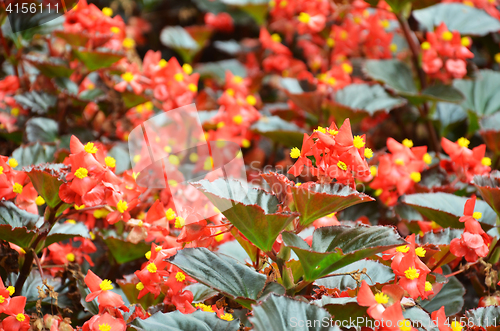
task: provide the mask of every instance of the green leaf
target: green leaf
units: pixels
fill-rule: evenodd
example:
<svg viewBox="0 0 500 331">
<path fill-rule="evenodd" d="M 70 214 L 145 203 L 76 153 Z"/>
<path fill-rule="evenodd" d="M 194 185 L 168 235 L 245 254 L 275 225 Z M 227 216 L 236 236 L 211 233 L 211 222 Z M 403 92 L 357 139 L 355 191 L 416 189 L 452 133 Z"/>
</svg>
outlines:
<svg viewBox="0 0 500 331">
<path fill-rule="evenodd" d="M 26 60 L 40 71 L 40 73 L 49 78 L 65 77 L 67 78 L 71 76 L 74 70 L 70 68 L 69 64 L 59 60 L 60 59 L 48 59 L 44 61 L 39 60 L 37 57 L 30 56 Z"/>
<path fill-rule="evenodd" d="M 243 48 L 242 47 L 238 41 L 234 40 L 222 41 L 218 40 L 213 42 L 213 44 L 215 48 L 228 54 L 234 56 L 241 52 Z"/>
<path fill-rule="evenodd" d="M 205 248 L 186 248 L 178 251 L 176 255 L 170 258 L 169 262 L 175 265 L 197 281 L 234 299 L 246 307 L 250 309 L 250 304 L 256 301 L 262 294 L 266 283 L 266 276 L 257 272 L 234 259 L 224 255 L 212 252 Z"/>
<path fill-rule="evenodd" d="M 300 146 L 302 143 L 304 130 L 293 123 L 284 120 L 277 116 L 271 116 L 267 117 L 265 116 L 260 118 L 257 122 L 252 125 L 251 130 L 276 142 L 284 145 L 290 147 Z"/>
<path fill-rule="evenodd" d="M 408 3 L 412 2 L 412 0 L 386 0 L 387 3 L 391 8 L 394 13 L 400 13 L 405 7 Z"/>
<path fill-rule="evenodd" d="M 187 330 L 206 331 L 237 331 L 239 328 L 239 320 L 235 320 L 228 322 L 217 317 L 215 313 L 204 312 L 199 309 L 191 314 L 184 314 L 178 311 L 167 313 L 158 312 L 144 320 L 137 318 L 131 323 L 147 331 L 183 331 Z"/>
<path fill-rule="evenodd" d="M 461 229 L 464 228 L 464 224 L 458 220 L 463 214 L 465 204 L 468 199 L 465 197 L 459 197 L 452 194 L 439 192 L 437 193 L 425 193 L 406 195 L 401 202 L 414 208 L 430 220 L 435 222 L 445 228 L 448 227 Z M 482 212 L 482 217 L 479 221 L 483 229 L 487 231 L 495 226 L 497 217 L 494 211 L 490 208 L 486 202 L 477 199 L 475 207 L 475 211 Z"/>
<path fill-rule="evenodd" d="M 340 274 L 360 270 L 360 271 L 366 268 L 366 274 L 361 275 L 360 281 L 365 280 L 370 286 L 378 284 L 384 284 L 394 279 L 394 274 L 391 268 L 373 260 L 359 260 L 335 271 L 336 274 Z M 356 289 L 358 286 L 356 280 L 352 277 L 348 275 L 343 276 L 334 276 L 315 280 L 316 285 L 324 286 L 331 289 L 339 289 L 340 291 L 344 291 L 348 289 Z"/>
<path fill-rule="evenodd" d="M 484 199 L 497 214 L 500 218 L 500 171 L 494 171 L 488 175 L 480 176 L 474 176 L 473 182 L 476 187 L 480 193 L 482 198 Z"/>
<path fill-rule="evenodd" d="M 217 295 L 218 295 L 218 292 L 205 285 L 201 283 L 196 283 L 189 285 L 183 289 L 188 290 L 193 293 L 193 303 L 203 302 L 204 301 Z"/>
<path fill-rule="evenodd" d="M 358 226 L 354 227 L 344 226 L 333 226 L 329 227 L 322 227 L 315 230 L 313 234 L 312 248 L 302 239 L 298 236 L 290 232 L 283 232 L 282 237 L 287 246 L 291 247 L 298 257 L 303 267 L 306 281 L 312 281 L 350 264 L 386 250 L 390 248 L 405 244 L 405 242 L 395 231 L 393 227 L 373 226 Z"/>
<path fill-rule="evenodd" d="M 339 331 L 338 327 L 330 326 L 330 315 L 323 309 L 315 305 L 281 296 L 271 295 L 258 305 L 253 306 L 253 316 L 249 318 L 253 326 L 255 331 L 269 331 L 271 326 L 273 331 L 284 331 L 288 330 L 305 331 Z M 321 323 L 326 321 L 326 327 Z M 311 322 L 311 326 L 306 324 Z"/>
<path fill-rule="evenodd" d="M 427 244 L 440 245 L 449 245 L 452 240 L 456 238 L 460 238 L 464 230 L 460 229 L 445 228 L 436 232 L 431 231 L 426 233 L 422 236 L 418 235 L 415 240 L 417 244 L 423 245 Z"/>
<path fill-rule="evenodd" d="M 224 83 L 226 71 L 230 71 L 233 75 L 242 77 L 243 78 L 247 77 L 247 71 L 240 61 L 232 59 L 215 62 L 209 62 L 196 65 L 195 69 L 194 71 L 200 74 L 201 77 L 211 77 L 215 79 L 220 83 Z"/>
<path fill-rule="evenodd" d="M 20 209 L 13 203 L 9 201 L 0 202 L 0 239 L 16 244 L 24 249 L 28 249 L 33 241 L 38 232 L 38 228 L 37 225 L 43 222 L 43 218 Z"/>
<path fill-rule="evenodd" d="M 38 193 L 45 201 L 47 206 L 54 208 L 62 201 L 59 197 L 59 189 L 64 181 L 64 171 L 68 168 L 63 164 L 47 164 L 45 165 L 38 165 L 27 170 L 27 173 L 35 189 Z"/>
<path fill-rule="evenodd" d="M 434 323 L 429 314 L 419 307 L 415 306 L 415 307 L 408 308 L 403 311 L 403 315 L 405 319 L 408 319 L 412 321 L 412 325 L 416 328 L 431 331 L 439 331 L 438 327 L 436 327 Z"/>
<path fill-rule="evenodd" d="M 46 247 L 54 243 L 62 241 L 76 237 L 85 238 L 91 238 L 87 227 L 82 223 L 70 224 L 72 223 L 56 223 L 52 228 L 49 233 L 45 242 Z"/>
<path fill-rule="evenodd" d="M 480 70 L 475 80 L 467 80 L 463 79 L 454 81 L 453 86 L 462 92 L 465 97 L 465 101 L 460 105 L 465 109 L 475 113 L 480 117 L 484 116 L 491 115 L 500 110 L 500 95 L 496 88 L 500 83 L 500 73 L 490 70 Z"/>
<path fill-rule="evenodd" d="M 174 50 L 180 54 L 185 62 L 191 62 L 192 59 L 202 48 L 187 30 L 180 26 L 168 26 L 162 30 L 160 36 L 160 40 L 162 44 Z"/>
<path fill-rule="evenodd" d="M 496 112 L 496 113 L 490 116 L 486 116 L 480 119 L 479 123 L 481 131 L 479 131 L 489 150 L 493 151 L 496 155 L 500 154 L 500 112 Z"/>
<path fill-rule="evenodd" d="M 67 297 L 64 295 L 68 293 L 67 289 L 63 290 L 58 289 L 63 285 L 60 278 L 55 278 L 50 275 L 44 274 L 43 279 L 40 275 L 39 271 L 34 268 L 28 276 L 24 285 L 22 288 L 20 295 L 26 297 L 27 304 L 26 305 L 28 309 L 35 306 L 36 302 L 39 298 L 39 293 L 37 288 L 39 287 L 43 290 L 48 289 L 43 285 L 45 280 L 49 286 L 53 286 L 55 291 L 59 293 L 58 300 L 58 307 L 64 308 L 69 307 L 69 303 Z M 49 297 L 44 298 L 41 303 L 50 304 L 55 304 L 55 300 Z M 15 284 L 18 278 L 16 274 L 12 274 L 10 277 L 11 284 Z"/>
<path fill-rule="evenodd" d="M 12 155 L 19 163 L 18 168 L 27 166 L 36 165 L 43 163 L 54 162 L 54 155 L 57 149 L 56 146 L 52 145 L 41 144 L 37 142 L 35 144 L 22 146 L 18 148 L 14 151 Z"/>
<path fill-rule="evenodd" d="M 138 95 L 132 92 L 126 91 L 122 93 L 121 93 L 125 106 L 128 109 L 132 108 L 136 106 L 144 103 L 148 101 L 148 99 L 142 95 Z"/>
<path fill-rule="evenodd" d="M 297 79 L 293 78 L 282 78 L 280 81 L 282 87 L 289 98 L 300 108 L 312 114 L 317 114 L 321 109 L 322 102 L 325 98 L 324 94 L 316 90 L 310 91 L 305 90 Z"/>
<path fill-rule="evenodd" d="M 128 302 L 124 304 L 139 304 L 145 309 L 158 304 L 163 301 L 165 295 L 161 293 L 156 299 L 153 293 L 148 293 L 143 296 L 138 300 L 138 296 L 140 292 L 136 287 L 139 280 L 135 274 L 130 275 L 125 275 L 123 279 L 117 279 L 116 281 L 122 293 L 117 293 L 127 298 Z"/>
<path fill-rule="evenodd" d="M 365 194 L 358 192 L 350 187 L 337 184 L 328 184 L 324 185 L 313 183 L 312 185 L 306 184 L 299 186 L 290 186 L 296 208 L 300 215 L 300 224 L 304 226 L 310 225 L 316 220 L 332 213 L 340 211 L 354 205 L 376 200 Z"/>
<path fill-rule="evenodd" d="M 324 295 L 321 299 L 313 301 L 315 304 L 320 306 L 327 310 L 332 316 L 333 320 L 340 325 L 346 325 L 354 327 L 355 326 L 364 326 L 366 321 L 370 319 L 367 313 L 367 308 L 359 305 L 357 302 L 357 298 L 347 297 L 335 298 Z M 357 318 L 362 318 L 363 322 L 361 323 L 357 322 Z"/>
<path fill-rule="evenodd" d="M 475 309 L 467 310 L 465 313 L 465 317 L 476 326 L 482 327 L 488 330 L 493 329 L 498 329 L 498 322 L 500 319 L 500 306 L 489 306 L 487 307 L 482 307 Z"/>
<path fill-rule="evenodd" d="M 452 277 L 448 277 L 448 282 L 444 284 L 441 290 L 433 297 L 429 301 L 425 300 L 421 302 L 421 307 L 427 311 L 432 312 L 437 310 L 444 306 L 446 315 L 448 316 L 456 314 L 460 312 L 463 306 L 464 302 L 465 289 L 459 280 L 454 276 L 450 276 Z"/>
<path fill-rule="evenodd" d="M 415 104 L 419 104 L 426 101 L 443 101 L 455 103 L 460 102 L 465 98 L 461 92 L 454 87 L 440 84 L 431 86 L 420 92 L 418 90 L 413 78 L 413 74 L 409 66 L 402 61 L 393 59 L 394 60 L 368 60 L 365 64 L 365 70 L 368 76 L 375 80 L 383 83 L 388 87 Z"/>
<path fill-rule="evenodd" d="M 482 10 L 462 4 L 454 3 L 441 3 L 424 9 L 413 11 L 413 17 L 429 31 L 434 31 L 434 28 L 444 22 L 450 31 L 457 31 L 462 35 L 472 35 L 483 36 L 489 33 L 500 31 L 500 21 L 492 17 Z"/>
<path fill-rule="evenodd" d="M 256 246 L 266 252 L 270 252 L 275 241 L 278 236 L 295 217 L 299 216 L 295 213 L 279 212 L 277 197 L 262 190 L 254 189 L 250 189 L 247 193 L 240 182 L 233 180 L 225 180 L 221 178 L 211 182 L 204 180 L 191 184 L 203 192 L 209 199 L 226 217 L 242 234 Z"/>
<path fill-rule="evenodd" d="M 112 148 L 108 153 L 107 155 L 112 157 L 116 160 L 116 164 L 115 173 L 117 174 L 121 174 L 127 170 L 131 169 L 130 158 L 128 151 L 128 146 L 125 144 L 121 145 L 117 145 Z"/>
<path fill-rule="evenodd" d="M 431 114 L 431 119 L 436 122 L 438 128 L 441 136 L 446 136 L 458 125 L 463 122 L 467 119 L 467 114 L 462 107 L 456 104 L 443 102 L 438 102 L 436 106 L 436 110 Z"/>
<path fill-rule="evenodd" d="M 26 122 L 26 132 L 27 138 L 29 142 L 55 142 L 57 138 L 58 134 L 59 127 L 57 122 L 51 119 L 38 117 L 39 118 L 32 118 Z"/>
<path fill-rule="evenodd" d="M 50 109 L 56 106 L 57 97 L 44 92 L 35 91 L 25 92 L 25 93 L 14 96 L 15 101 L 24 108 L 36 113 L 41 114 L 47 113 Z"/>
<path fill-rule="evenodd" d="M 337 107 L 332 108 L 332 114 L 343 118 L 360 117 L 373 116 L 378 113 L 384 112 L 387 113 L 391 110 L 402 106 L 406 104 L 406 100 L 398 97 L 391 97 L 380 85 L 358 84 L 352 84 L 336 92 L 334 105 L 335 103 Z"/>
<path fill-rule="evenodd" d="M 81 32 L 76 33 L 64 31 L 56 31 L 54 34 L 58 37 L 65 40 L 66 42 L 72 46 L 81 47 L 85 46 L 89 40 L 90 39 L 88 35 Z"/>
<path fill-rule="evenodd" d="M 140 258 L 144 257 L 145 253 L 149 251 L 152 245 L 149 245 L 144 242 L 140 242 L 136 244 L 130 242 L 125 239 L 119 238 L 114 231 L 109 231 L 103 238 L 110 252 L 117 262 L 121 264 L 136 260 Z"/>
<path fill-rule="evenodd" d="M 82 48 L 77 50 L 75 48 L 73 51 L 74 56 L 80 60 L 87 68 L 90 71 L 95 71 L 97 70 L 111 67 L 112 65 L 122 59 L 124 55 L 119 53 L 115 53 L 111 51 L 101 50 L 94 50 L 90 51 Z"/>
</svg>

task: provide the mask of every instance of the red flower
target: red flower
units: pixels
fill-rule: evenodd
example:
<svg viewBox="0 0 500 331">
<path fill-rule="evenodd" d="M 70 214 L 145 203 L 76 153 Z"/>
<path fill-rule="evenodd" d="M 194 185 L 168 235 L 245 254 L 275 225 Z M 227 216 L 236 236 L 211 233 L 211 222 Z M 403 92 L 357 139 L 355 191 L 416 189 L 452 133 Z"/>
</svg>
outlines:
<svg viewBox="0 0 500 331">
<path fill-rule="evenodd" d="M 101 313 L 105 307 L 109 307 L 118 308 L 124 311 L 128 312 L 129 310 L 124 304 L 124 302 L 122 298 L 119 294 L 112 292 L 113 286 L 110 280 L 103 280 L 96 275 L 90 270 L 89 270 L 84 280 L 86 284 L 92 293 L 88 294 L 85 300 L 89 302 L 93 300 L 97 297 L 99 305 L 100 311 Z"/>
<path fill-rule="evenodd" d="M 110 313 L 105 312 L 104 314 L 100 315 L 95 315 L 83 325 L 82 330 L 85 331 L 125 331 L 127 327 L 125 321 L 121 318 L 116 318 L 109 314 Z"/>
<path fill-rule="evenodd" d="M 30 326 L 30 317 L 24 313 L 24 309 L 26 304 L 26 297 L 19 296 L 10 299 L 9 305 L 5 312 L 9 316 L 2 321 L 2 326 L 5 331 L 25 331 L 29 330 Z"/>
<path fill-rule="evenodd" d="M 220 31 L 225 32 L 232 32 L 234 29 L 234 25 L 232 17 L 228 13 L 222 12 L 216 15 L 212 13 L 206 13 L 204 18 L 205 22 L 206 25 Z"/>
</svg>

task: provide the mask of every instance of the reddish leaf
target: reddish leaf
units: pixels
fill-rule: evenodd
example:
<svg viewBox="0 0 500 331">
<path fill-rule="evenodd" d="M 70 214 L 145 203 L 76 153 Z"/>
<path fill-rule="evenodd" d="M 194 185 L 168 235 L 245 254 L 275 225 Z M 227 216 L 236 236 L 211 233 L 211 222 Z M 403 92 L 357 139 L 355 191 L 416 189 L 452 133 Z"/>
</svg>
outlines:
<svg viewBox="0 0 500 331">
<path fill-rule="evenodd" d="M 481 196 L 493 209 L 500 216 L 500 171 L 493 171 L 490 175 L 480 176 L 475 176 L 473 182 L 481 194 Z"/>
</svg>

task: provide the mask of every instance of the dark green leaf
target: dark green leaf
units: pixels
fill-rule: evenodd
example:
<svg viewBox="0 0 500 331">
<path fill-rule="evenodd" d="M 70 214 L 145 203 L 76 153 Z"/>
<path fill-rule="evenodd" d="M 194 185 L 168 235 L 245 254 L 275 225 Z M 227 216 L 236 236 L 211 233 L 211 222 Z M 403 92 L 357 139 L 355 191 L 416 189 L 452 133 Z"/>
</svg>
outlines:
<svg viewBox="0 0 500 331">
<path fill-rule="evenodd" d="M 228 322 L 217 317 L 215 313 L 204 312 L 200 310 L 198 310 L 191 314 L 184 314 L 179 311 L 164 313 L 158 312 L 144 320 L 137 318 L 132 324 L 137 326 L 147 331 L 184 331 L 188 330 L 205 331 L 237 331 L 239 328 L 239 320 L 235 320 Z"/>
<path fill-rule="evenodd" d="M 115 173 L 120 174 L 121 174 L 127 170 L 131 169 L 130 158 L 130 156 L 128 152 L 128 146 L 126 145 L 116 145 L 108 152 L 108 156 L 112 157 L 116 160 L 116 164 Z"/>
<path fill-rule="evenodd" d="M 439 130 L 441 136 L 446 136 L 451 131 L 453 127 L 467 119 L 467 114 L 462 107 L 456 104 L 443 102 L 437 102 L 436 109 L 431 118 L 437 122 L 437 126 Z"/>
<path fill-rule="evenodd" d="M 427 311 L 432 312 L 437 310 L 444 306 L 446 315 L 448 316 L 456 314 L 460 312 L 462 308 L 464 303 L 464 299 L 465 289 L 459 280 L 454 276 L 450 276 L 452 277 L 448 277 L 448 281 L 437 294 L 428 301 L 426 300 L 421 302 L 421 307 Z"/>
<path fill-rule="evenodd" d="M 497 214 L 500 218 L 500 171 L 494 171 L 489 175 L 479 176 L 475 176 L 473 182 L 476 187 L 480 193 L 482 198 L 488 203 Z"/>
<path fill-rule="evenodd" d="M 477 326 L 482 327 L 486 329 L 497 329 L 500 319 L 500 306 L 489 306 L 487 307 L 481 307 L 476 309 L 472 309 L 465 312 L 465 315 L 470 322 Z"/>
<path fill-rule="evenodd" d="M 480 70 L 475 80 L 463 79 L 454 81 L 453 86 L 461 91 L 465 97 L 465 101 L 460 105 L 465 109 L 475 113 L 480 117 L 490 115 L 500 110 L 500 95 L 496 87 L 500 84 L 500 73 L 489 70 Z M 471 7 L 465 6 L 466 7 L 472 9 Z"/>
<path fill-rule="evenodd" d="M 13 243 L 25 249 L 29 247 L 37 234 L 38 226 L 43 220 L 43 218 L 20 209 L 16 205 L 9 201 L 0 202 L 0 239 Z"/>
<path fill-rule="evenodd" d="M 405 7 L 408 3 L 412 2 L 412 0 L 386 0 L 387 3 L 391 8 L 394 13 L 400 13 Z"/>
<path fill-rule="evenodd" d="M 334 321 L 340 325 L 352 326 L 352 327 L 365 325 L 364 322 L 370 319 L 367 313 L 367 308 L 359 305 L 357 302 L 357 298 L 347 297 L 337 298 L 333 298 L 328 296 L 324 296 L 320 299 L 314 301 L 315 304 L 320 306 L 327 310 L 331 314 Z M 363 318 L 363 322 L 360 323 L 358 322 L 358 318 Z"/>
<path fill-rule="evenodd" d="M 375 261 L 369 260 L 361 260 L 356 262 L 355 262 L 348 265 L 335 271 L 336 274 L 340 274 L 360 270 L 360 271 L 366 268 L 366 274 L 361 275 L 360 281 L 365 280 L 370 286 L 378 284 L 384 284 L 394 279 L 394 274 L 391 268 Z M 337 288 L 341 291 L 344 291 L 348 289 L 356 289 L 358 286 L 356 280 L 352 277 L 348 275 L 343 276 L 335 276 L 324 278 L 316 279 L 315 284 L 324 286 L 331 289 Z"/>
<path fill-rule="evenodd" d="M 47 205 L 52 208 L 55 208 L 61 201 L 59 197 L 59 189 L 63 182 L 64 178 L 64 171 L 67 167 L 63 164 L 49 164 L 45 165 L 40 165 L 27 169 L 27 173 L 34 187 L 38 193 L 45 201 Z"/>
<path fill-rule="evenodd" d="M 433 321 L 427 312 L 418 307 L 412 307 L 404 310 L 402 315 L 407 319 L 411 320 L 413 327 L 430 331 L 440 331 L 435 325 Z"/>
<path fill-rule="evenodd" d="M 349 187 L 338 184 L 313 184 L 311 185 L 305 184 L 300 186 L 291 186 L 295 206 L 300 215 L 300 224 L 306 226 L 318 219 L 322 217 L 360 203 L 367 202 L 376 200 L 365 194 L 358 192 Z"/>
<path fill-rule="evenodd" d="M 247 71 L 240 61 L 232 59 L 215 62 L 210 62 L 199 64 L 195 67 L 195 72 L 199 73 L 201 77 L 211 77 L 217 80 L 218 82 L 223 83 L 225 82 L 225 77 L 226 71 L 230 71 L 233 75 L 242 77 L 243 78 L 247 77 Z"/>
<path fill-rule="evenodd" d="M 110 232 L 105 236 L 104 241 L 109 249 L 110 252 L 119 264 L 121 264 L 136 260 L 140 258 L 144 257 L 145 253 L 149 251 L 152 245 L 149 245 L 144 242 L 140 242 L 135 244 L 124 239 L 116 237 L 114 233 Z"/>
<path fill-rule="evenodd" d="M 191 184 L 203 192 L 210 200 L 227 218 L 242 234 L 256 246 L 266 252 L 270 252 L 275 241 L 278 236 L 293 219 L 298 216 L 296 213 L 289 213 L 279 212 L 278 207 L 279 202 L 276 196 L 268 193 L 262 190 L 253 189 L 249 189 L 247 193 L 240 182 L 233 180 L 218 179 L 212 182 L 204 180 Z"/>
<path fill-rule="evenodd" d="M 413 17 L 429 31 L 434 31 L 434 28 L 444 22 L 450 31 L 457 31 L 463 35 L 475 35 L 482 36 L 492 32 L 497 32 L 500 28 L 500 22 L 486 13 L 485 11 L 464 4 L 454 3 L 442 3 L 423 9 L 413 11 Z"/>
<path fill-rule="evenodd" d="M 43 92 L 35 91 L 25 92 L 25 93 L 14 96 L 14 99 L 24 108 L 32 111 L 36 113 L 41 114 L 47 113 L 50 108 L 55 107 L 57 101 L 57 97 Z"/>
<path fill-rule="evenodd" d="M 405 244 L 405 242 L 395 231 L 393 227 L 373 226 L 358 226 L 354 227 L 344 226 L 320 227 L 314 231 L 312 243 L 312 248 L 302 239 L 298 236 L 290 232 L 283 232 L 282 237 L 286 245 L 290 246 L 297 255 L 303 267 L 305 275 L 305 280 L 312 281 L 350 264 L 386 250 L 390 248 Z"/>
<path fill-rule="evenodd" d="M 300 146 L 302 143 L 304 130 L 293 123 L 284 120 L 277 116 L 264 117 L 265 116 L 260 118 L 257 122 L 252 125 L 251 129 L 255 132 L 272 140 L 276 142 L 284 145 L 290 147 Z"/>
<path fill-rule="evenodd" d="M 234 299 L 249 309 L 251 303 L 255 302 L 262 294 L 266 283 L 266 276 L 257 272 L 242 264 L 233 258 L 220 254 L 212 252 L 205 248 L 187 248 L 177 252 L 177 254 L 169 259 L 170 262 L 180 268 L 187 274 L 199 282 L 208 286 Z"/>
<path fill-rule="evenodd" d="M 129 109 L 141 104 L 142 104 L 148 101 L 148 99 L 142 95 L 138 95 L 132 92 L 124 91 L 126 92 L 121 93 L 125 106 L 125 107 Z"/>
<path fill-rule="evenodd" d="M 74 32 L 60 31 L 56 31 L 55 34 L 58 37 L 63 39 L 72 46 L 81 47 L 85 46 L 89 40 L 89 36 L 81 32 L 73 33 Z"/>
<path fill-rule="evenodd" d="M 458 221 L 463 214 L 465 203 L 468 199 L 465 197 L 460 197 L 447 193 L 437 192 L 439 193 L 430 193 L 414 194 L 403 197 L 402 202 L 414 208 L 430 220 L 435 222 L 443 227 L 460 228 L 458 229 L 464 228 L 464 223 Z M 482 217 L 479 221 L 484 230 L 487 231 L 495 225 L 497 216 L 494 211 L 490 208 L 486 202 L 480 200 L 476 201 L 475 210 L 482 213 Z"/>
<path fill-rule="evenodd" d="M 184 289 L 187 290 L 191 291 L 193 294 L 193 303 L 203 302 L 204 301 L 217 295 L 219 293 L 218 292 L 207 286 L 201 283 L 195 283 L 185 287 Z"/>
<path fill-rule="evenodd" d="M 427 244 L 440 245 L 449 245 L 451 241 L 456 238 L 460 238 L 464 230 L 459 229 L 446 228 L 436 232 L 427 232 L 422 236 L 418 235 L 415 240 L 417 244 L 423 245 Z"/>
<path fill-rule="evenodd" d="M 86 66 L 89 71 L 94 71 L 105 68 L 109 68 L 115 63 L 122 59 L 124 56 L 123 54 L 115 53 L 110 51 L 102 50 L 94 50 L 90 51 L 83 48 L 78 50 L 74 49 L 73 54 Z"/>
<path fill-rule="evenodd" d="M 54 243 L 62 241 L 76 237 L 85 238 L 91 238 L 87 227 L 82 223 L 78 223 L 74 224 L 70 223 L 56 223 L 51 229 L 45 242 L 45 246 L 48 246 Z"/>
<path fill-rule="evenodd" d="M 54 162 L 54 155 L 56 151 L 56 146 L 52 145 L 41 144 L 37 142 L 35 144 L 23 146 L 18 148 L 13 152 L 12 156 L 17 160 L 19 164 L 18 166 L 19 168 L 27 166 L 36 165 L 43 163 Z"/>
<path fill-rule="evenodd" d="M 500 112 L 496 112 L 496 113 L 490 116 L 486 116 L 482 118 L 479 122 L 480 128 L 481 130 L 479 131 L 489 150 L 490 150 L 496 154 L 500 154 Z"/>
<path fill-rule="evenodd" d="M 35 57 L 28 57 L 27 60 L 30 63 L 35 67 L 45 76 L 49 78 L 66 77 L 66 78 L 70 77 L 74 70 L 70 68 L 69 64 L 55 59 L 50 59 L 45 61 L 41 61 Z"/>
<path fill-rule="evenodd" d="M 315 305 L 285 297 L 273 295 L 269 295 L 260 305 L 253 306 L 253 316 L 249 318 L 253 326 L 255 331 L 269 331 L 271 326 L 273 331 L 285 331 L 289 330 L 304 331 L 339 331 L 338 327 L 330 326 L 330 315 L 323 309 Z M 306 324 L 311 322 L 311 325 Z"/>
<path fill-rule="evenodd" d="M 444 101 L 452 103 L 461 103 L 464 99 L 464 95 L 460 91 L 453 87 L 448 85 L 437 84 L 429 87 L 423 90 L 421 98 L 425 101 Z"/>
<path fill-rule="evenodd" d="M 162 30 L 160 36 L 160 40 L 162 44 L 177 51 L 182 57 L 185 62 L 191 62 L 192 59 L 202 48 L 186 29 L 180 26 L 168 26 Z"/>
<path fill-rule="evenodd" d="M 32 118 L 26 122 L 26 132 L 27 138 L 29 142 L 53 142 L 57 139 L 59 127 L 57 122 L 51 119 L 38 117 L 40 118 Z"/>
</svg>

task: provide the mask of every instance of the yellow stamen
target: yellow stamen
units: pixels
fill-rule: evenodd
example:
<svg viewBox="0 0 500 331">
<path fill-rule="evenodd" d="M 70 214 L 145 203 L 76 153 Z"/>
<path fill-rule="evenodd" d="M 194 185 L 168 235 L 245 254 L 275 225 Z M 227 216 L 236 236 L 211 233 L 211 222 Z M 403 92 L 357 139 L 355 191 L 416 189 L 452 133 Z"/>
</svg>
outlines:
<svg viewBox="0 0 500 331">
<path fill-rule="evenodd" d="M 90 142 L 88 143 L 84 146 L 84 150 L 88 153 L 95 154 L 97 151 L 98 150 L 97 147 L 95 147 L 94 143 Z"/>
<path fill-rule="evenodd" d="M 487 157 L 483 157 L 485 158 L 482 158 L 481 163 L 482 165 L 487 167 L 491 166 L 492 162 L 491 158 Z"/>
<path fill-rule="evenodd" d="M 121 76 L 123 80 L 129 83 L 133 81 L 135 77 L 131 72 L 127 72 L 123 74 L 121 75 L 123 76 Z"/>
<path fill-rule="evenodd" d="M 480 212 L 474 212 L 473 214 L 473 218 L 477 220 L 481 219 L 482 217 L 482 213 Z"/>
<path fill-rule="evenodd" d="M 115 159 L 112 157 L 109 156 L 105 158 L 105 162 L 106 166 L 110 167 L 108 168 L 112 168 L 116 167 L 116 159 Z"/>
<path fill-rule="evenodd" d="M 446 31 L 442 33 L 442 39 L 446 41 L 451 41 L 453 38 L 453 33 L 450 32 L 450 31 Z"/>
<path fill-rule="evenodd" d="M 136 284 L 136 288 L 137 290 L 142 291 L 144 288 L 144 286 L 142 282 L 140 282 Z"/>
<path fill-rule="evenodd" d="M 21 194 L 23 191 L 23 187 L 22 185 L 18 183 L 14 183 L 13 186 L 13 192 L 19 194 Z"/>
<path fill-rule="evenodd" d="M 153 263 L 149 263 L 147 266 L 147 270 L 151 273 L 156 273 L 157 271 L 157 266 Z"/>
<path fill-rule="evenodd" d="M 14 158 L 10 158 L 12 159 L 9 159 L 7 163 L 8 163 L 11 168 L 16 168 L 18 165 L 18 161 Z"/>
<path fill-rule="evenodd" d="M 419 271 L 414 267 L 410 267 L 409 269 L 405 271 L 405 276 L 406 278 L 411 280 L 415 279 L 419 277 Z"/>
<path fill-rule="evenodd" d="M 178 216 L 177 218 L 176 216 L 175 227 L 176 228 L 180 229 L 180 228 L 184 227 L 185 223 L 185 221 L 183 217 Z"/>
<path fill-rule="evenodd" d="M 126 201 L 120 200 L 117 204 L 117 210 L 121 213 L 123 214 L 128 208 L 128 205 Z"/>
<path fill-rule="evenodd" d="M 405 147 L 412 148 L 413 146 L 414 145 L 412 140 L 408 139 L 404 139 L 402 143 Z"/>
<path fill-rule="evenodd" d="M 176 215 L 175 211 L 171 208 L 169 208 L 166 212 L 166 216 L 167 220 L 171 221 L 171 220 L 175 219 Z"/>
<path fill-rule="evenodd" d="M 410 178 L 416 183 L 420 182 L 421 180 L 421 174 L 418 172 L 413 172 L 410 174 Z"/>
<path fill-rule="evenodd" d="M 103 324 L 99 324 L 99 331 L 111 331 L 111 326 L 109 324 L 105 323 Z"/>
<path fill-rule="evenodd" d="M 381 292 L 375 294 L 375 298 L 376 302 L 380 304 L 384 304 L 388 303 L 389 299 L 389 297 L 385 294 Z"/>
<path fill-rule="evenodd" d="M 423 156 L 423 160 L 426 164 L 430 165 L 432 162 L 432 156 L 428 153 L 427 153 Z"/>
<path fill-rule="evenodd" d="M 365 143 L 362 137 L 357 135 L 357 136 L 354 137 L 353 141 L 353 145 L 358 149 L 359 149 L 365 146 Z"/>
<path fill-rule="evenodd" d="M 16 317 L 17 321 L 22 322 L 25 320 L 25 315 L 21 313 L 17 314 Z"/>
<path fill-rule="evenodd" d="M 113 11 L 112 9 L 108 7 L 104 7 L 102 10 L 102 13 L 106 16 L 111 17 L 113 15 Z"/>
<path fill-rule="evenodd" d="M 409 251 L 409 246 L 407 245 L 402 245 L 404 246 L 400 246 L 396 248 L 396 250 L 397 252 L 406 253 Z"/>
<path fill-rule="evenodd" d="M 133 48 L 134 46 L 135 48 L 135 43 L 134 39 L 130 38 L 125 38 L 122 43 L 123 47 L 129 49 Z"/>
<path fill-rule="evenodd" d="M 114 288 L 111 281 L 107 279 L 104 279 L 100 284 L 99 286 L 102 291 L 112 290 Z"/>
<path fill-rule="evenodd" d="M 175 276 L 176 280 L 179 282 L 183 282 L 186 278 L 186 276 L 181 272 L 177 272 Z"/>
<path fill-rule="evenodd" d="M 469 146 L 470 142 L 467 138 L 462 137 L 458 139 L 457 144 L 461 147 L 467 148 Z"/>
<path fill-rule="evenodd" d="M 291 148 L 290 157 L 296 159 L 294 158 L 298 158 L 301 154 L 301 151 L 296 147 Z"/>
<path fill-rule="evenodd" d="M 344 171 L 348 170 L 347 169 L 347 165 L 344 162 L 340 161 L 338 161 L 337 165 L 339 169 L 340 169 Z"/>
<path fill-rule="evenodd" d="M 42 198 L 44 197 L 38 196 L 37 197 L 35 200 L 35 202 L 37 206 L 41 206 L 45 204 L 45 200 Z"/>
<path fill-rule="evenodd" d="M 184 63 L 182 67 L 184 71 L 187 75 L 190 75 L 193 71 L 193 69 L 191 65 L 186 63 L 185 65 Z"/>
<path fill-rule="evenodd" d="M 225 315 L 220 316 L 220 318 L 227 321 L 231 321 L 234 320 L 233 315 L 232 315 L 228 313 L 223 314 Z"/>
<path fill-rule="evenodd" d="M 423 247 L 417 247 L 415 250 L 416 255 L 420 257 L 425 257 L 426 251 Z"/>
<path fill-rule="evenodd" d="M 426 293 L 428 291 L 432 291 L 433 288 L 431 283 L 427 281 L 425 283 L 425 289 Z"/>
<path fill-rule="evenodd" d="M 74 262 L 75 260 L 75 255 L 73 253 L 69 253 L 66 255 L 66 259 L 70 262 Z"/>
<path fill-rule="evenodd" d="M 311 17 L 308 13 L 302 12 L 301 12 L 298 17 L 298 20 L 303 23 L 305 24 L 309 23 L 310 19 L 311 19 Z"/>
<path fill-rule="evenodd" d="M 452 331 L 461 331 L 463 328 L 460 322 L 458 321 L 453 321 L 451 324 Z"/>
</svg>

